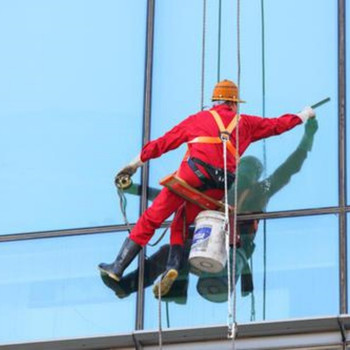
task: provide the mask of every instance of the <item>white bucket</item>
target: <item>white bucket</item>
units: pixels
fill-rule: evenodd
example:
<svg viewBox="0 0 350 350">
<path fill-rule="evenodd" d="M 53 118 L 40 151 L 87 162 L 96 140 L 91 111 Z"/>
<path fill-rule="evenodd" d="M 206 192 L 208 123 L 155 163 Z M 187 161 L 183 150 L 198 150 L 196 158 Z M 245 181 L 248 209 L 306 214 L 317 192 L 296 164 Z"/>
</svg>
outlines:
<svg viewBox="0 0 350 350">
<path fill-rule="evenodd" d="M 195 228 L 189 259 L 190 264 L 201 271 L 213 273 L 219 272 L 226 266 L 227 255 L 225 245 L 225 234 L 223 230 L 225 217 L 224 213 L 216 211 L 208 210 L 207 211 L 203 211 L 195 218 Z"/>
</svg>

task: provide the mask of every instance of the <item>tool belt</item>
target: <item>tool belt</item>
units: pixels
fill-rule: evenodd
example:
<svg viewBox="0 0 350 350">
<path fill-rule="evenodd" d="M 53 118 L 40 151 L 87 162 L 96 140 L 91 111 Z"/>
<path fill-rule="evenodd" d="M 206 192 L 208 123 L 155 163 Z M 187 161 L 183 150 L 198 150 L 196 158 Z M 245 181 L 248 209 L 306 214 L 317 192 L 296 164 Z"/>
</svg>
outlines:
<svg viewBox="0 0 350 350">
<path fill-rule="evenodd" d="M 197 189 L 203 191 L 209 189 L 219 189 L 224 190 L 225 186 L 225 181 L 224 170 L 220 168 L 215 167 L 197 158 L 193 157 L 189 157 L 187 161 L 189 166 L 201 181 L 203 185 Z M 227 172 L 227 188 L 229 189 L 234 182 L 235 178 L 234 174 Z M 202 166 L 207 172 L 210 178 L 206 177 L 203 173 L 197 166 L 197 164 Z"/>
</svg>

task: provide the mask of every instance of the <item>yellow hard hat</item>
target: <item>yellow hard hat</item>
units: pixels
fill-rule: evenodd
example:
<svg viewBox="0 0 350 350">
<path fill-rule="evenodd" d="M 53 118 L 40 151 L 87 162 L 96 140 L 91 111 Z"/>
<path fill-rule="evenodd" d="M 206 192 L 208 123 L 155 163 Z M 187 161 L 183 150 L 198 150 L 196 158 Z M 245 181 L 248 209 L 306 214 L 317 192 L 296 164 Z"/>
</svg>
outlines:
<svg viewBox="0 0 350 350">
<path fill-rule="evenodd" d="M 238 96 L 238 88 L 236 84 L 232 81 L 228 80 L 222 80 L 216 84 L 214 88 L 212 97 L 212 101 L 230 101 L 239 103 L 246 102 L 244 101 L 239 99 Z"/>
</svg>

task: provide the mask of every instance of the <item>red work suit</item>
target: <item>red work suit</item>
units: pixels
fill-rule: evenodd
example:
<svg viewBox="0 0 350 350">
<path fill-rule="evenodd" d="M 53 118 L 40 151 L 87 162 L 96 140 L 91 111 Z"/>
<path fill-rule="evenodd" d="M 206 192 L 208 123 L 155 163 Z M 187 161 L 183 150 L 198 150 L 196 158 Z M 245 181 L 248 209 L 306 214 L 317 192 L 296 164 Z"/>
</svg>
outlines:
<svg viewBox="0 0 350 350">
<path fill-rule="evenodd" d="M 157 228 L 171 215 L 175 213 L 174 219 L 171 225 L 170 241 L 171 245 L 178 244 L 182 246 L 187 235 L 188 226 L 193 223 L 195 218 L 203 209 L 177 195 L 166 188 L 163 188 L 152 204 L 142 215 L 130 233 L 130 239 L 143 247 L 148 243 Z M 218 127 L 213 117 L 209 111 L 203 111 L 190 116 L 159 138 L 146 144 L 142 149 L 140 157 L 142 162 L 159 157 L 164 153 L 177 148 L 182 144 L 200 136 L 211 136 L 216 137 L 220 134 Z M 278 118 L 264 118 L 253 116 L 241 115 L 239 123 L 239 155 L 241 156 L 250 144 L 255 141 L 285 132 L 302 123 L 301 118 L 293 114 L 286 114 Z M 222 144 L 189 143 L 189 156 L 197 158 L 216 167 L 223 169 L 224 165 Z M 191 186 L 197 188 L 203 184 L 188 165 L 185 158 L 180 165 L 177 175 Z M 226 128 L 235 115 L 228 105 L 223 104 L 212 108 L 219 114 Z M 218 201 L 224 194 L 222 189 L 209 189 L 202 192 Z M 227 151 L 227 167 L 229 172 L 234 173 L 236 168 L 235 157 Z M 231 143 L 236 146 L 236 130 L 233 130 L 230 137 Z M 204 169 L 198 166 L 205 173 Z"/>
</svg>

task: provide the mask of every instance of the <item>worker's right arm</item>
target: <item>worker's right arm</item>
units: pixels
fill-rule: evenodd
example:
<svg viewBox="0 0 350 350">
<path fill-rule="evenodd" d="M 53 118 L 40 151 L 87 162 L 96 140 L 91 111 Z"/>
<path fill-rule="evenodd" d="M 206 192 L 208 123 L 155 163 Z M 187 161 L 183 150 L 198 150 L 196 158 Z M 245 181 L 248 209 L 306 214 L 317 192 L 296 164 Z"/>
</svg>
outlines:
<svg viewBox="0 0 350 350">
<path fill-rule="evenodd" d="M 169 131 L 162 136 L 155 140 L 148 142 L 142 149 L 141 153 L 133 160 L 129 164 L 123 168 L 117 173 L 116 178 L 123 176 L 132 176 L 137 170 L 141 166 L 150 159 L 159 157 L 163 154 L 178 147 L 183 143 L 188 141 L 189 136 L 189 131 L 195 122 L 195 116 L 191 116 L 186 119 L 174 127 Z"/>
<path fill-rule="evenodd" d="M 189 141 L 189 132 L 195 123 L 195 116 L 190 116 L 167 132 L 162 136 L 154 140 L 149 142 L 143 147 L 140 155 L 140 159 L 144 162 L 148 161 L 149 159 L 158 158 L 163 154 L 169 151 L 177 148 L 184 143 Z"/>
</svg>

